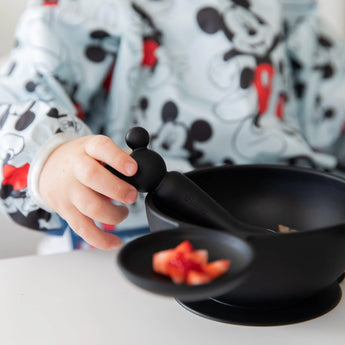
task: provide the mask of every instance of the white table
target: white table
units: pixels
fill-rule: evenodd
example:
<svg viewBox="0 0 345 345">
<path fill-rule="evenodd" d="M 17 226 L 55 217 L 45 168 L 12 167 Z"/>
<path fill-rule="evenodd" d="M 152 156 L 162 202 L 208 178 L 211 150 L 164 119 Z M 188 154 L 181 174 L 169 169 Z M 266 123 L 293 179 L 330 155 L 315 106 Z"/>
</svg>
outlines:
<svg viewBox="0 0 345 345">
<path fill-rule="evenodd" d="M 127 282 L 115 265 L 116 251 L 106 252 L 95 250 L 89 250 L 56 255 L 17 258 L 0 260 L 0 345 L 106 345 L 110 344 L 153 345 L 203 344 L 208 345 L 224 344 L 247 345 L 327 345 L 345 345 L 345 306 L 344 297 L 336 308 L 319 318 L 305 322 L 286 326 L 262 327 L 237 326 L 213 321 L 200 317 L 184 309 L 172 298 L 158 296 L 140 289 Z M 345 286 L 342 282 L 343 291 Z"/>
</svg>

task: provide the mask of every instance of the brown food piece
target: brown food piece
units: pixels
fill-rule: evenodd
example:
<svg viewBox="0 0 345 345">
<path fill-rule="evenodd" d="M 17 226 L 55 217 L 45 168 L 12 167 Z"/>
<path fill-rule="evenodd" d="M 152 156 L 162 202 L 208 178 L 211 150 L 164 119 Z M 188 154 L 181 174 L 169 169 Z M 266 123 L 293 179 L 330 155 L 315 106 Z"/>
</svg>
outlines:
<svg viewBox="0 0 345 345">
<path fill-rule="evenodd" d="M 284 225 L 279 224 L 278 227 L 278 232 L 281 233 L 287 233 L 298 232 L 297 230 L 293 229 L 290 228 Z"/>
</svg>

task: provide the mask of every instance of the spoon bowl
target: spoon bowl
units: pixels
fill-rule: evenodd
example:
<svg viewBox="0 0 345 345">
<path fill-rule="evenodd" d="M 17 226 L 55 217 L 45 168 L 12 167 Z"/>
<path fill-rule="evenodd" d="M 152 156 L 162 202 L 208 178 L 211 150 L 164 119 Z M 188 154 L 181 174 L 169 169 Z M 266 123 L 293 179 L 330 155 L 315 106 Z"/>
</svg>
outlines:
<svg viewBox="0 0 345 345">
<path fill-rule="evenodd" d="M 203 299 L 212 296 L 218 296 L 228 291 L 241 283 L 250 271 L 254 256 L 251 246 L 239 238 L 223 232 L 217 231 L 212 231 L 200 228 L 187 227 L 168 231 L 160 231 L 140 237 L 130 242 L 120 249 L 117 259 L 118 266 L 129 281 L 142 288 L 151 292 L 167 296 L 171 296 L 177 298 L 187 301 L 194 301 Z M 167 249 L 173 248 L 185 240 L 189 240 L 195 249 L 207 249 L 209 254 L 209 261 L 221 259 L 229 259 L 231 263 L 228 271 L 223 275 L 211 282 L 207 284 L 191 286 L 183 284 L 177 285 L 169 278 L 154 272 L 152 266 L 152 258 L 154 253 Z"/>
</svg>

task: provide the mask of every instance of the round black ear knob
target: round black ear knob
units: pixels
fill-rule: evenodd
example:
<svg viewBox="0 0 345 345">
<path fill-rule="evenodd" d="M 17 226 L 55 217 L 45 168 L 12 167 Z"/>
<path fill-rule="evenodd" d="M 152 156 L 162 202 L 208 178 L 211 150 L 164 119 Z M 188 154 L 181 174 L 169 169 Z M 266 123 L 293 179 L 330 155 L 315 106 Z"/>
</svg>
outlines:
<svg viewBox="0 0 345 345">
<path fill-rule="evenodd" d="M 125 138 L 126 142 L 127 145 L 133 150 L 140 148 L 145 148 L 148 146 L 150 139 L 149 133 L 143 128 L 141 127 L 132 127 L 127 133 Z"/>
<path fill-rule="evenodd" d="M 138 169 L 136 174 L 133 177 L 129 178 L 129 182 L 141 192 L 150 192 L 154 190 L 160 183 L 163 179 L 167 172 L 166 165 L 162 157 L 157 153 L 153 151 L 146 148 L 139 148 L 132 151 L 131 155 L 136 161 L 138 165 Z"/>
<path fill-rule="evenodd" d="M 167 172 L 166 165 L 162 157 L 157 153 L 147 148 L 150 140 L 149 133 L 142 127 L 132 127 L 127 133 L 125 138 L 127 145 L 134 151 L 130 154 L 138 164 L 137 173 L 133 176 L 129 177 L 124 175 L 107 165 L 106 168 L 114 174 L 134 186 L 139 192 L 151 192 L 160 184 Z"/>
</svg>

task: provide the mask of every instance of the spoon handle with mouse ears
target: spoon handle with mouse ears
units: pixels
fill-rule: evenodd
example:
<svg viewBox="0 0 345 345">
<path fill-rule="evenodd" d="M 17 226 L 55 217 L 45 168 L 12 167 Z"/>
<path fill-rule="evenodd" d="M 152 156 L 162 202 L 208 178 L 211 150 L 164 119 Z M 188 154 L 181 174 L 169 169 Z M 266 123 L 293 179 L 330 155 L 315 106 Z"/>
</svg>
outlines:
<svg viewBox="0 0 345 345">
<path fill-rule="evenodd" d="M 271 230 L 244 224 L 239 221 L 196 184 L 183 174 L 176 171 L 167 171 L 165 162 L 159 154 L 147 148 L 150 140 L 148 132 L 143 127 L 133 127 L 126 133 L 126 143 L 134 151 L 130 154 L 136 161 L 138 165 L 137 173 L 133 176 L 129 177 L 124 175 L 107 165 L 105 167 L 114 174 L 137 188 L 138 191 L 152 193 L 160 208 L 172 215 L 198 225 L 223 230 L 230 232 L 243 233 L 264 234 L 271 233 Z"/>
</svg>

